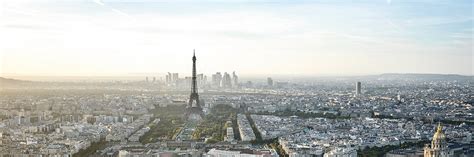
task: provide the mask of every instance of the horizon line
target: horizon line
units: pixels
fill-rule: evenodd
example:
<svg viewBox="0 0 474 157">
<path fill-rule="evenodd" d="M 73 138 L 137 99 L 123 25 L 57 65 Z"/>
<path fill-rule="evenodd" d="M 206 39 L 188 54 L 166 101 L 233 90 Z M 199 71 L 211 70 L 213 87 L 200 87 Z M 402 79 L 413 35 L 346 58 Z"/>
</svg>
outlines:
<svg viewBox="0 0 474 157">
<path fill-rule="evenodd" d="M 452 73 L 415 73 L 407 72 L 409 73 L 392 72 L 383 73 L 353 74 L 283 74 L 285 73 L 277 74 L 278 73 L 270 74 L 248 74 L 244 73 L 238 74 L 238 76 L 255 77 L 268 77 L 277 76 L 275 77 L 284 76 L 309 77 L 347 77 L 368 76 L 372 76 L 389 74 L 393 74 L 408 75 L 412 74 L 419 75 L 447 75 L 470 76 L 474 76 L 472 73 L 471 75 Z M 148 77 L 152 77 L 158 75 L 165 75 L 169 72 L 160 72 L 156 73 L 140 73 L 118 74 L 107 74 L 103 75 L 97 74 L 73 74 L 71 75 L 67 74 L 63 75 L 45 74 L 14 74 L 12 73 L 0 74 L 0 77 L 5 77 L 3 78 L 10 77 L 93 77 Z M 169 73 L 174 73 L 185 74 L 187 73 L 171 72 Z M 216 73 L 210 73 L 209 76 Z M 207 74 L 205 73 L 197 73 L 200 74 Z M 227 71 L 222 71 L 223 73 Z M 183 75 L 184 77 L 188 75 Z M 218 71 L 216 72 L 222 72 Z"/>
</svg>

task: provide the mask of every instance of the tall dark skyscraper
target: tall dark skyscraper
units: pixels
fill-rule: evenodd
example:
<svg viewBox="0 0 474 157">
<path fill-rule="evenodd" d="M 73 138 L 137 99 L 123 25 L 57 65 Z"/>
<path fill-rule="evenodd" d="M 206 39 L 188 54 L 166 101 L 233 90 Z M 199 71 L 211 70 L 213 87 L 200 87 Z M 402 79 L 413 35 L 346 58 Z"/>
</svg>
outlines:
<svg viewBox="0 0 474 157">
<path fill-rule="evenodd" d="M 199 95 L 198 95 L 196 69 L 196 59 L 195 52 L 193 49 L 193 58 L 192 56 L 193 64 L 191 86 L 191 91 L 190 98 L 188 104 L 186 108 L 187 109 L 186 116 L 189 119 L 194 120 L 198 120 L 202 118 L 203 114 L 202 107 L 200 106 Z"/>
<path fill-rule="evenodd" d="M 238 87 L 238 83 L 239 85 L 238 81 L 238 77 L 235 72 L 235 70 L 232 74 L 232 82 L 233 86 L 232 84 L 233 87 Z"/>
<path fill-rule="evenodd" d="M 214 88 L 218 88 L 221 87 L 220 83 L 221 85 L 222 76 L 220 72 L 216 72 L 218 73 L 212 75 L 212 85 Z"/>
<path fill-rule="evenodd" d="M 173 73 L 172 76 L 172 81 L 177 84 L 179 80 L 179 73 Z"/>
<path fill-rule="evenodd" d="M 267 86 L 272 87 L 274 83 L 273 84 L 273 79 L 269 77 L 267 79 Z"/>
<path fill-rule="evenodd" d="M 166 76 L 166 84 L 169 85 L 172 83 L 172 76 L 170 72 L 168 72 L 168 74 Z"/>
<path fill-rule="evenodd" d="M 221 83 L 221 87 L 226 88 L 231 88 L 232 86 L 232 82 L 231 77 L 229 73 L 225 72 L 222 78 Z"/>
<path fill-rule="evenodd" d="M 360 95 L 361 93 L 361 82 L 357 82 L 356 85 L 356 95 Z"/>
</svg>

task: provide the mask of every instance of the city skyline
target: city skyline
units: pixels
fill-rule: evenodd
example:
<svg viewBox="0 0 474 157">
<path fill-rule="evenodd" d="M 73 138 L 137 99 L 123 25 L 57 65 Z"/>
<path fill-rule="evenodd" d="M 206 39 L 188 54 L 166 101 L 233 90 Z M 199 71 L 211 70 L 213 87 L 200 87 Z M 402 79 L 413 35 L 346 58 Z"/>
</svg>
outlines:
<svg viewBox="0 0 474 157">
<path fill-rule="evenodd" d="M 344 2 L 340 1 L 246 1 L 242 0 L 228 1 L 211 0 L 198 3 L 186 0 L 174 1 L 156 1 L 96 0 L 85 1 L 23 0 L 23 1 L 1 1 L 0 27 L 2 47 L 0 45 L 0 76 L 16 75 L 37 76 L 127 76 L 135 74 L 164 74 L 168 72 L 176 72 L 188 75 L 190 63 L 180 59 L 189 56 L 190 49 L 196 49 L 202 63 L 198 67 L 202 73 L 208 74 L 237 71 L 241 76 L 268 75 L 272 74 L 314 76 L 367 75 L 387 73 L 428 73 L 472 75 L 473 46 L 472 33 L 472 5 L 470 1 L 417 1 L 419 2 L 389 0 Z"/>
<path fill-rule="evenodd" d="M 472 0 L 352 0 L 78 0 L 2 0 L 0 6 L 0 156 L 123 157 L 177 156 L 184 157 L 390 157 L 474 157 L 474 143 L 473 54 L 474 38 Z"/>
</svg>

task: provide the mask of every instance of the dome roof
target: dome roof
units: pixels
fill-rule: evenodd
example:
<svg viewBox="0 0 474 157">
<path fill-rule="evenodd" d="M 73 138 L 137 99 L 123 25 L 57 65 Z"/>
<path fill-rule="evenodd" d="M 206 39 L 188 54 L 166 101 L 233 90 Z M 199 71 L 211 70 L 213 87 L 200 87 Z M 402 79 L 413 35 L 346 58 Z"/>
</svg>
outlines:
<svg viewBox="0 0 474 157">
<path fill-rule="evenodd" d="M 446 138 L 444 133 L 443 133 L 441 124 L 439 122 L 435 135 L 434 133 L 431 145 L 431 148 L 434 149 L 443 149 L 447 147 L 446 142 Z"/>
<path fill-rule="evenodd" d="M 446 138 L 444 133 L 443 133 L 441 124 L 439 123 L 437 127 L 437 131 L 436 132 L 433 136 L 433 141 L 436 140 L 445 140 L 445 138 Z"/>
</svg>

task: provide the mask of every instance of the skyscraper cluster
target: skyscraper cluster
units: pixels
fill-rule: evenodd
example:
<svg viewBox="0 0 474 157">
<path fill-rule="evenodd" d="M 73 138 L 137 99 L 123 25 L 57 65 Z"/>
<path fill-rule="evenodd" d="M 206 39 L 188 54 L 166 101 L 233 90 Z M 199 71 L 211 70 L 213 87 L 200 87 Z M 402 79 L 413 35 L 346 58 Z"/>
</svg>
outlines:
<svg viewBox="0 0 474 157">
<path fill-rule="evenodd" d="M 235 71 L 231 74 L 226 72 L 222 73 L 221 72 L 217 72 L 211 76 L 211 81 L 210 79 L 209 81 L 207 76 L 203 74 L 197 74 L 196 77 L 197 85 L 200 87 L 204 87 L 221 88 L 226 89 L 235 88 L 239 87 L 239 81 L 238 76 Z M 180 87 L 187 87 L 191 85 L 191 83 L 192 77 L 188 77 L 180 78 L 178 73 L 171 73 L 169 71 L 165 77 L 165 84 L 169 86 Z"/>
<path fill-rule="evenodd" d="M 150 80 L 148 76 L 145 77 L 145 82 L 148 82 L 146 83 L 150 82 Z M 152 77 L 152 78 L 151 82 L 154 83 L 156 82 L 156 77 Z"/>
<path fill-rule="evenodd" d="M 168 72 L 168 74 L 166 76 L 166 81 L 165 79 L 166 84 L 171 85 L 177 85 L 179 80 L 179 74 L 177 73 L 172 73 Z"/>
<path fill-rule="evenodd" d="M 179 77 L 179 73 L 172 73 L 168 72 L 168 73 L 165 77 L 165 84 L 169 86 L 182 87 L 186 86 L 187 87 L 191 85 L 191 83 L 192 77 L 187 77 L 181 78 Z M 198 86 L 202 86 L 201 87 L 207 84 L 207 76 L 206 76 L 203 74 L 197 74 L 196 77 L 196 79 Z"/>
<path fill-rule="evenodd" d="M 217 73 L 212 75 L 212 79 L 211 86 L 214 88 L 224 88 L 228 89 L 229 88 L 235 88 L 239 86 L 238 76 L 236 75 L 235 70 L 232 74 L 232 77 L 229 73 L 225 72 L 224 72 L 223 76 L 221 72 L 217 72 Z"/>
</svg>

